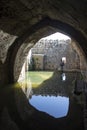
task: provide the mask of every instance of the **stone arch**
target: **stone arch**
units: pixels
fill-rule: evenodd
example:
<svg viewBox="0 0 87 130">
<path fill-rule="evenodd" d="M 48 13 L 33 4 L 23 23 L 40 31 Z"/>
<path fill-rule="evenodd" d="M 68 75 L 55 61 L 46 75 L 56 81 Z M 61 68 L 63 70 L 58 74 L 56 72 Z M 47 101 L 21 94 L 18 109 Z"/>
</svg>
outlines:
<svg viewBox="0 0 87 130">
<path fill-rule="evenodd" d="M 66 34 L 75 40 L 79 45 L 82 49 L 84 53 L 84 55 L 87 55 L 86 48 L 85 50 L 85 45 L 87 41 L 86 39 L 81 32 L 77 30 L 68 24 L 65 23 L 54 19 L 49 19 L 51 18 L 47 17 L 45 18 L 37 23 L 38 24 L 33 25 L 32 27 L 27 29 L 24 33 L 24 34 L 20 36 L 20 37 L 15 40 L 15 41 L 10 47 L 8 51 L 7 57 L 6 60 L 8 63 L 8 69 L 9 73 L 8 71 L 9 83 L 10 83 L 14 82 L 14 79 L 15 79 L 16 82 L 17 81 L 18 75 L 17 78 L 15 78 L 14 77 L 14 69 L 15 61 L 19 60 L 18 59 L 18 57 L 16 58 L 18 51 L 21 50 L 20 55 L 23 54 L 24 58 L 23 56 L 23 61 L 24 61 L 26 56 L 27 56 L 28 51 L 35 43 L 37 41 L 43 37 L 56 32 L 59 31 L 65 34 Z M 23 49 L 19 49 L 23 46 L 24 50 Z M 20 65 L 22 68 L 22 61 Z M 20 69 L 18 72 L 20 73 Z M 15 67 L 17 67 L 16 65 Z"/>
</svg>

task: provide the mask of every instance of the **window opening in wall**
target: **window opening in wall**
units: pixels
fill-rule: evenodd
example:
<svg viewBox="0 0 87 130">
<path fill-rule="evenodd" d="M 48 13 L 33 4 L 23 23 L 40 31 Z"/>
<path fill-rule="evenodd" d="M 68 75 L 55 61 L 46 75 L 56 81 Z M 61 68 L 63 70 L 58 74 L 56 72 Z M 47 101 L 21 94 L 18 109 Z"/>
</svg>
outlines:
<svg viewBox="0 0 87 130">
<path fill-rule="evenodd" d="M 66 63 L 66 57 L 62 57 L 62 61 L 65 65 Z"/>
</svg>

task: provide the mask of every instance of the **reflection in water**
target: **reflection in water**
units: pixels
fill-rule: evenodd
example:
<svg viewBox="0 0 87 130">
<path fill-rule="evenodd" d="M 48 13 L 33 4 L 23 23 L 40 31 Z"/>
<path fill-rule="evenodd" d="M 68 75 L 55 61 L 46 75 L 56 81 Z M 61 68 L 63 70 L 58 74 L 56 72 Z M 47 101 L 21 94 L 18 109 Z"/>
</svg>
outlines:
<svg viewBox="0 0 87 130">
<path fill-rule="evenodd" d="M 37 96 L 33 95 L 31 99 L 29 100 L 30 104 L 36 108 L 37 108 L 37 110 L 45 112 L 52 116 L 56 118 L 63 117 L 67 115 L 69 104 L 69 98 L 60 96 L 54 97 L 56 96 L 50 96 L 52 97 L 48 96 L 43 96 L 39 95 Z"/>
<path fill-rule="evenodd" d="M 51 80 L 49 78 L 46 82 L 45 80 L 45 85 L 44 83 L 38 88 L 37 86 L 37 89 L 33 89 L 34 94 L 33 92 L 31 99 L 29 99 L 29 103 L 37 109 L 37 110 L 45 112 L 54 117 L 57 118 L 63 117 L 67 115 L 69 106 L 69 100 L 68 95 L 69 97 L 68 93 L 66 97 L 66 93 L 64 97 L 63 94 L 67 92 L 62 92 L 63 90 L 66 91 L 66 89 L 59 78 L 60 77 L 60 76 L 62 77 L 62 81 L 65 81 L 66 79 L 66 77 L 65 73 L 61 73 L 63 74 L 58 73 L 58 75 L 56 74 L 53 76 L 55 77 L 54 82 L 52 79 L 52 83 L 48 82 Z M 58 85 L 60 84 L 58 84 L 56 84 L 58 86 L 55 86 L 55 83 L 57 82 L 56 80 L 56 82 L 55 82 L 56 78 L 57 78 L 59 79 L 57 79 L 58 81 L 58 83 L 60 82 L 61 88 L 60 86 L 60 90 Z M 61 89 L 61 94 L 59 95 L 61 95 L 63 96 L 58 96 L 59 94 L 59 92 Z M 46 87 L 45 87 L 46 85 L 50 85 Z M 48 89 L 48 94 L 46 94 L 47 92 Z M 30 78 L 29 81 L 30 83 Z M 44 95 L 43 93 L 44 91 Z"/>
<path fill-rule="evenodd" d="M 20 82 L 21 87 L 23 91 L 26 95 L 27 98 L 30 99 L 33 93 L 32 88 L 31 82 L 29 78 L 27 82 Z"/>
<path fill-rule="evenodd" d="M 62 73 L 61 77 L 63 82 L 64 81 L 66 80 L 66 76 L 65 73 Z"/>
<path fill-rule="evenodd" d="M 36 88 L 32 88 L 32 82 L 30 86 L 29 84 L 30 84 L 28 80 L 27 81 L 26 89 L 23 88 L 26 95 L 29 101 L 29 105 L 31 104 L 33 108 L 34 110 L 35 108 L 34 114 L 32 114 L 31 118 L 32 120 L 30 126 L 32 123 L 32 127 L 31 128 L 33 129 L 37 128 L 37 123 L 39 122 L 38 130 L 39 129 L 48 129 L 63 130 L 61 129 L 70 130 L 79 129 L 83 130 L 83 115 L 82 110 L 83 106 L 82 105 L 81 100 L 83 100 L 80 96 L 78 97 L 73 93 L 75 85 L 75 80 L 76 78 L 80 79 L 81 78 L 81 74 L 76 72 L 70 73 L 67 72 L 66 74 L 67 80 L 64 81 L 64 83 L 61 79 L 61 73 L 55 72 L 54 72 L 53 76 L 49 79 L 46 80 Z M 63 118 L 58 118 L 58 117 L 62 117 Z M 62 115 L 63 113 L 64 115 L 64 116 Z M 60 112 L 58 111 L 61 110 Z M 30 95 L 32 96 L 29 96 Z M 47 109 L 44 109 L 45 108 Z M 52 116 L 49 116 L 50 115 Z"/>
<path fill-rule="evenodd" d="M 49 79 L 48 79 L 41 84 L 38 88 L 32 88 L 32 84 L 28 81 L 24 83 L 21 83 L 21 87 L 19 84 L 14 84 L 0 88 L 0 130 L 44 130 L 51 130 L 49 129 L 56 130 L 84 130 L 83 123 L 83 103 L 81 103 L 82 96 L 81 98 L 80 95 L 77 97 L 73 94 L 73 90 L 75 85 L 75 79 L 76 73 L 66 73 L 67 78 L 68 79 L 63 82 L 61 80 L 61 74 L 59 73 L 54 73 L 54 75 Z M 48 100 L 54 100 L 52 104 L 51 103 L 52 107 L 50 107 L 50 103 L 49 106 L 49 111 L 50 109 L 50 108 L 54 108 L 52 109 L 59 108 L 64 109 L 65 107 L 63 108 L 60 104 L 58 107 L 54 107 L 59 103 L 59 98 L 61 98 L 60 96 L 65 97 L 67 97 L 67 103 L 69 99 L 69 106 L 67 116 L 65 116 L 61 118 L 55 118 L 52 116 L 48 116 L 50 115 L 45 112 L 39 111 L 29 104 L 30 97 L 37 97 L 48 97 L 51 99 Z M 41 99 L 41 103 L 40 106 L 44 104 L 44 99 Z M 80 78 L 80 74 L 78 72 L 78 79 Z M 47 99 L 47 98 L 46 98 L 47 106 L 48 104 Z M 58 103 L 55 103 L 56 99 Z M 52 99 L 51 97 L 52 97 L 54 98 Z M 26 97 L 25 95 L 26 93 Z M 57 98 L 58 96 L 58 100 Z M 63 99 L 61 99 L 66 100 L 62 98 Z"/>
</svg>

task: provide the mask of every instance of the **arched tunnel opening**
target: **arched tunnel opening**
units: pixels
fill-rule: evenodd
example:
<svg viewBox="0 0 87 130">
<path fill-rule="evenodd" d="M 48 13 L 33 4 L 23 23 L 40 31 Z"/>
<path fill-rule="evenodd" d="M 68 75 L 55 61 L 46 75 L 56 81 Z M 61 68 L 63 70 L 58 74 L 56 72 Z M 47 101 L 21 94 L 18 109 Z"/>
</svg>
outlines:
<svg viewBox="0 0 87 130">
<path fill-rule="evenodd" d="M 40 22 L 30 29 L 25 32 L 21 37 L 16 39 L 13 45 L 10 47 L 8 52 L 6 61 L 8 62 L 7 67 L 9 68 L 8 77 L 9 83 L 12 83 L 18 80 L 19 75 L 23 64 L 25 60 L 29 50 L 30 50 L 39 39 L 50 34 L 57 32 L 59 30 L 64 30 L 59 32 L 64 32 L 64 34 L 68 34 L 68 36 L 72 37 L 70 38 L 75 40 L 75 44 L 72 40 L 73 44 L 71 45 L 75 46 L 77 45 L 80 49 L 82 53 L 82 58 L 85 62 L 81 62 L 79 63 L 83 63 L 85 64 L 80 66 L 82 67 L 83 65 L 86 71 L 86 52 L 83 42 L 84 43 L 86 43 L 86 40 L 81 33 L 76 30 L 70 26 L 59 21 L 48 19 L 50 18 L 45 18 L 45 19 L 40 21 Z M 20 64 L 18 64 L 16 63 L 20 62 Z M 17 57 L 21 57 L 20 59 Z M 18 67 L 18 71 L 17 69 Z M 84 72 L 86 72 L 85 70 Z M 21 66 L 18 66 L 19 65 Z"/>
<path fill-rule="evenodd" d="M 37 130 L 35 129 L 42 130 L 47 129 L 64 130 L 62 129 L 69 130 L 87 130 L 87 25 L 87 0 L 72 0 L 74 1 L 66 0 L 39 0 L 41 1 L 35 0 L 34 1 L 28 0 L 1 0 L 0 3 L 0 130 L 11 130 L 9 129 L 16 130 Z M 24 86 L 22 91 L 22 84 L 19 84 L 18 81 L 21 73 L 22 67 L 26 60 L 29 50 L 42 38 L 50 35 L 57 32 L 60 32 L 67 35 L 71 38 L 71 44 L 74 50 L 74 54 L 77 54 L 77 58 L 79 62 L 78 69 L 74 67 L 75 70 L 79 70 L 81 72 L 73 72 L 73 76 L 70 71 L 69 73 L 64 71 L 66 69 L 70 67 L 66 63 L 71 64 L 71 61 L 74 61 L 75 63 L 76 55 L 74 55 L 70 62 L 69 57 L 65 56 L 61 56 L 61 62 L 65 62 L 62 64 L 65 66 L 57 66 L 61 63 L 59 58 L 59 64 L 54 66 L 52 64 L 55 60 L 56 56 L 52 59 L 52 63 L 50 62 L 51 66 L 50 67 L 47 60 L 47 64 L 45 64 L 44 69 L 50 68 L 55 70 L 52 74 L 51 72 L 50 78 L 41 83 L 40 85 L 43 89 L 37 86 L 38 90 L 34 88 L 31 92 L 31 96 L 34 92 L 37 96 L 41 92 L 43 96 L 51 95 L 52 94 L 57 97 L 59 92 L 59 96 L 68 97 L 69 106 L 68 111 L 66 116 L 60 118 L 56 118 L 48 113 L 39 111 L 34 107 L 30 105 L 29 98 L 32 99 L 32 96 L 30 98 L 28 94 L 31 90 Z M 57 99 L 58 102 L 51 106 L 46 99 L 48 106 L 49 104 L 49 110 L 57 107 L 56 105 L 59 103 L 59 99 Z M 62 75 L 66 79 L 60 80 L 60 75 Z M 44 100 L 42 99 L 39 106 L 43 105 Z M 73 70 L 71 65 L 69 71 Z M 74 80 L 76 76 L 78 80 Z M 39 76 L 44 77 L 43 74 Z M 72 90 L 75 88 L 75 91 Z M 56 101 L 56 99 L 52 102 Z M 62 108 L 58 107 L 59 109 L 63 108 Z M 69 56 L 72 54 L 70 53 Z M 62 68 L 62 74 L 61 72 Z M 78 74 L 81 73 L 81 75 Z"/>
<path fill-rule="evenodd" d="M 67 116 L 69 105 L 69 95 L 65 96 L 64 95 L 64 91 L 62 94 L 62 89 L 57 91 L 56 89 L 60 88 L 57 86 L 62 86 L 61 82 L 65 81 L 66 79 L 66 72 L 68 71 L 72 71 L 75 73 L 71 73 L 71 74 L 76 77 L 73 79 L 72 77 L 72 81 L 73 83 L 76 78 L 77 77 L 73 74 L 76 74 L 76 71 L 80 71 L 80 64 L 79 55 L 77 60 L 77 54 L 75 51 L 75 55 L 73 52 L 76 50 L 74 50 L 70 51 L 72 47 L 70 44 L 71 44 L 71 39 L 67 36 L 60 33 L 56 33 L 52 35 L 51 35 L 48 37 L 43 38 L 38 41 L 29 52 L 29 54 L 26 61 L 28 66 L 26 67 L 28 71 L 26 75 L 27 83 L 25 83 L 25 87 L 22 86 L 23 89 L 25 93 L 29 100 L 29 103 L 36 108 L 41 111 L 47 112 L 50 115 L 56 118 L 60 118 L 66 116 Z M 61 68 L 61 59 L 63 63 L 64 62 L 65 67 L 66 65 L 66 59 L 68 59 L 67 62 L 67 64 L 70 64 L 70 66 L 67 66 L 63 71 L 63 68 Z M 57 74 L 58 75 L 54 74 L 53 78 L 52 76 L 55 71 Z M 49 82 L 49 81 L 49 77 L 51 81 L 52 79 L 52 83 Z M 70 58 L 72 62 L 71 64 L 70 62 Z M 74 67 L 72 63 L 74 63 L 75 66 Z M 55 80 L 53 82 L 53 80 L 55 76 Z M 69 85 L 67 80 L 67 86 Z M 46 92 L 45 94 L 46 88 L 48 92 Z M 73 54 L 74 54 L 74 60 L 73 58 Z M 76 54 L 76 59 L 75 61 L 75 56 Z M 24 79 L 21 77 L 20 77 L 20 79 Z M 44 84 L 43 82 L 48 82 Z M 37 88 L 35 87 L 39 87 L 39 89 Z M 28 90 L 30 87 L 30 91 Z M 70 55 L 71 53 L 72 55 L 72 56 Z M 64 106 L 61 105 L 64 104 Z M 22 76 L 23 74 L 20 75 Z M 56 81 L 56 86 L 55 84 Z M 66 82 L 65 85 L 66 87 Z M 40 103 L 43 102 L 42 104 Z M 40 81 L 41 79 L 41 83 Z M 46 81 L 47 79 L 48 81 Z M 72 89 L 71 91 L 73 91 Z M 60 72 L 62 73 L 59 73 Z M 58 92 L 59 91 L 61 92 Z"/>
<path fill-rule="evenodd" d="M 23 84 L 21 84 L 22 86 L 22 88 L 28 99 L 30 104 L 38 110 L 38 112 L 40 111 L 44 111 L 47 115 L 51 116 L 54 118 L 60 118 L 60 121 L 63 118 L 68 121 L 67 118 L 69 118 L 69 120 L 75 120 L 75 123 L 77 119 L 76 116 L 73 118 L 71 118 L 74 113 L 75 116 L 77 112 L 77 118 L 79 113 L 82 117 L 81 110 L 83 106 L 82 104 L 83 100 L 83 95 L 79 96 L 79 99 L 78 96 L 74 95 L 75 80 L 85 80 L 81 77 L 83 76 L 84 78 L 84 70 L 86 70 L 86 65 L 85 67 L 82 61 L 86 64 L 86 62 L 85 57 L 83 52 L 77 43 L 74 43 L 76 42 L 72 40 L 72 42 L 73 46 L 71 48 L 74 48 L 73 51 L 68 54 L 67 55 L 66 53 L 67 57 L 63 54 L 61 57 L 61 53 L 59 57 L 58 56 L 59 62 L 57 62 L 57 64 L 59 63 L 59 68 L 60 66 L 60 62 L 62 58 L 66 61 L 67 60 L 65 59 L 69 59 L 67 64 L 69 64 L 70 63 L 70 67 L 68 66 L 65 70 L 63 74 L 66 74 L 67 80 L 67 82 L 62 82 L 62 85 L 61 82 L 63 79 L 61 80 L 61 68 L 58 69 L 58 66 L 54 68 L 51 68 L 51 69 L 55 71 L 55 73 L 49 79 L 45 81 L 41 84 L 39 85 L 39 89 L 33 89 L 32 91 L 32 87 L 30 79 L 29 80 L 27 76 L 27 83 Z M 79 120 L 80 125 L 79 129 L 82 127 L 83 130 L 83 124 L 82 120 Z M 41 74 L 41 70 L 40 70 L 37 65 L 36 71 L 40 71 L 40 75 Z M 77 124 L 71 123 L 73 124 L 67 127 L 66 125 L 66 128 L 71 127 Z M 44 106 L 45 108 L 47 105 L 46 111 L 42 110 Z M 69 55 L 72 53 L 72 55 L 75 54 L 74 56 L 75 57 Z M 77 110 L 76 111 L 75 110 L 73 114 L 73 108 Z M 70 49 L 69 47 L 66 52 L 68 52 Z M 48 128 L 55 126 L 49 126 L 48 124 Z M 70 74 L 67 73 L 67 71 L 70 71 Z M 71 58 L 72 63 L 71 65 L 70 61 Z M 35 78 L 35 76 L 34 74 L 32 78 Z M 57 127 L 60 129 L 63 127 L 61 126 L 62 127 Z M 83 72 L 81 74 L 81 76 L 79 72 Z M 68 89 L 67 93 L 66 90 L 64 89 Z M 78 111 L 78 106 L 79 108 L 80 111 Z M 60 73 L 58 73 L 58 71 L 59 69 Z M 74 68 L 72 64 L 73 64 L 74 63 Z M 62 102 L 59 105 L 58 103 Z M 62 106 L 60 105 L 63 104 L 65 104 Z M 36 48 L 38 51 L 38 52 L 40 51 Z M 73 107 L 71 107 L 72 105 L 73 103 Z M 59 112 L 57 109 L 59 108 Z M 52 113 L 53 111 L 53 115 L 51 115 Z M 72 99 L 75 98 L 75 100 Z M 51 106 L 49 104 L 50 102 Z M 71 44 L 71 39 L 70 42 Z M 33 47 L 35 50 L 34 46 Z M 49 46 L 48 48 L 50 49 Z M 37 74 L 36 77 L 38 76 Z M 77 100 L 76 102 L 74 101 Z M 78 104 L 80 105 L 75 105 Z M 59 115 L 56 114 L 58 113 Z M 63 115 L 60 114 L 62 113 Z M 77 58 L 78 56 L 78 60 Z M 76 61 L 75 59 L 76 57 Z M 50 68 L 50 66 L 48 67 Z M 33 71 L 35 71 L 34 69 Z M 45 71 L 47 71 L 46 69 Z M 46 94 L 45 92 L 46 90 Z M 52 96 L 51 94 L 52 92 Z M 34 105 L 33 103 L 34 101 Z M 60 108 L 58 107 L 60 106 Z M 64 50 L 63 51 L 64 53 Z M 30 73 L 30 70 L 29 71 Z M 43 74 L 42 75 L 43 77 Z M 54 88 L 56 89 L 53 89 Z M 63 108 L 65 109 L 62 109 Z M 70 58 L 69 57 L 70 56 Z"/>
<path fill-rule="evenodd" d="M 33 129 L 31 128 L 36 129 L 36 128 L 41 129 L 45 128 L 50 129 L 48 128 L 62 129 L 64 125 L 67 130 L 67 128 L 69 129 L 73 130 L 73 128 L 83 129 L 83 111 L 84 107 L 83 102 L 82 103 L 80 102 L 78 106 L 75 101 L 75 100 L 80 101 L 83 101 L 83 95 L 79 96 L 79 99 L 78 96 L 74 95 L 74 98 L 71 98 L 71 95 L 74 93 L 70 91 L 68 93 L 70 97 L 70 101 L 69 106 L 70 111 L 68 111 L 68 116 L 60 119 L 56 119 L 43 112 L 40 112 L 30 105 L 29 102 L 22 91 L 21 92 L 20 86 L 19 88 L 17 83 L 16 90 L 11 90 L 10 96 L 6 91 L 7 98 L 8 97 L 6 105 L 5 106 L 4 101 L 2 104 L 3 110 L 1 110 L 1 118 L 2 124 L 3 124 L 7 121 L 7 128 L 9 123 L 13 123 L 12 126 L 13 127 L 17 129 L 18 129 L 18 127 L 22 129 L 29 129 L 27 128 Z M 73 45 L 73 46 L 78 52 L 80 58 L 79 67 L 82 73 L 86 80 L 85 74 L 86 70 L 86 58 L 85 56 L 86 52 L 83 44 L 81 43 L 86 42 L 85 38 L 77 31 L 70 26 L 59 21 L 49 19 L 49 18 L 44 19 L 46 20 L 41 20 L 40 23 L 37 24 L 23 34 L 21 37 L 16 39 L 13 44 L 9 47 L 6 59 L 6 67 L 8 67 L 7 73 L 8 79 L 8 83 L 13 84 L 11 83 L 17 82 L 23 65 L 29 51 L 36 43 L 39 39 L 43 37 L 58 31 L 59 30 L 64 30 L 60 32 L 64 32 L 70 36 L 76 41 L 74 42 L 72 39 Z M 52 79 L 48 80 L 47 83 L 48 85 L 51 84 L 56 81 L 56 84 L 59 84 L 57 83 L 59 76 L 55 81 L 55 75 L 58 76 L 57 73 L 54 73 L 52 77 Z M 78 111 L 75 115 L 75 111 L 74 104 L 76 105 L 76 110 Z M 72 109 L 70 108 L 73 108 L 74 113 L 74 117 L 72 117 Z M 31 91 L 26 88 L 25 88 L 24 92 Z M 78 73 L 73 74 L 77 76 L 79 80 L 79 76 Z M 77 122 L 74 121 L 75 118 L 79 122 L 77 126 Z M 64 91 L 66 91 L 62 86 L 62 91 L 66 92 Z M 66 82 L 66 87 L 71 84 L 68 83 L 68 85 Z M 11 101 L 10 99 L 10 105 L 9 102 L 9 98 L 10 98 L 12 97 Z M 15 110 L 12 108 L 10 107 L 14 106 Z M 3 119 L 6 115 L 7 119 Z M 44 84 L 41 84 L 45 86 L 46 85 L 44 81 Z M 69 121 L 70 125 L 67 126 L 67 125 Z M 73 77 L 71 74 L 69 77 Z M 43 90 L 38 90 L 38 92 L 41 91 Z M 4 100 L 6 103 L 5 99 L 6 100 L 4 96 Z M 72 80 L 69 82 L 72 83 Z M 61 90 L 58 91 L 61 93 Z M 3 125 L 2 125 L 1 128 L 3 128 Z M 11 89 L 14 87 L 10 87 Z M 64 95 L 66 96 L 65 92 L 64 94 Z M 28 125 L 28 121 L 30 122 Z M 15 115 L 13 114 L 14 112 L 15 114 Z M 73 123 L 72 123 L 73 121 L 75 122 Z M 7 87 L 6 90 L 7 92 Z M 14 100 L 14 105 L 13 103 Z M 38 118 L 38 123 L 37 121 Z M 69 120 L 72 120 L 72 122 L 71 121 Z M 22 126 L 21 124 L 22 121 Z M 61 124 L 60 126 L 58 125 Z M 64 123 L 63 121 L 64 119 Z"/>
</svg>

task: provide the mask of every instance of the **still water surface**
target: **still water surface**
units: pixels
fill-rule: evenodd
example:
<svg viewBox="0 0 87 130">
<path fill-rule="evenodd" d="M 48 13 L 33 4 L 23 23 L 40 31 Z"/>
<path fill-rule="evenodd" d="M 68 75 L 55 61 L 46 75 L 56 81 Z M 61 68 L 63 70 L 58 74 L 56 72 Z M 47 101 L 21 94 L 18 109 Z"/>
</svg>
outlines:
<svg viewBox="0 0 87 130">
<path fill-rule="evenodd" d="M 30 104 L 36 108 L 37 110 L 45 112 L 54 117 L 57 118 L 63 117 L 67 115 L 69 107 L 69 98 L 60 96 L 55 97 L 57 96 L 50 96 L 52 97 L 48 96 L 43 96 L 39 95 L 37 96 L 33 95 L 31 99 L 29 100 Z"/>
<path fill-rule="evenodd" d="M 45 130 L 43 129 L 49 130 L 53 129 L 58 130 L 84 130 L 83 123 L 83 99 L 82 95 L 78 95 L 78 96 L 73 93 L 75 85 L 75 80 L 76 78 L 80 79 L 81 78 L 81 74 L 76 72 L 70 73 L 65 73 L 66 77 L 62 79 L 61 74 L 61 73 L 54 72 L 52 76 L 48 79 L 44 81 L 36 87 L 33 87 L 33 85 L 30 77 L 27 77 L 27 80 L 25 84 L 24 83 L 20 83 L 20 88 L 18 84 L 17 86 L 11 85 L 9 87 L 5 87 L 0 90 L 0 130 L 11 130 L 9 129 L 22 130 Z"/>
<path fill-rule="evenodd" d="M 75 83 L 75 79 L 77 78 L 79 79 L 81 78 L 81 74 L 77 72 L 69 73 L 68 72 L 63 74 L 62 74 L 58 72 L 59 73 L 54 73 L 52 77 L 49 79 L 48 79 L 41 84 L 40 85 L 39 84 L 37 88 L 33 88 L 32 85 L 30 78 L 28 81 L 30 82 L 31 86 L 31 92 L 32 90 L 31 98 L 29 98 L 29 103 L 38 110 L 46 113 L 55 118 L 59 118 L 63 117 L 68 116 L 71 111 L 73 112 L 73 109 L 74 107 L 77 111 L 77 107 L 79 107 L 77 106 L 82 107 L 78 105 L 81 105 L 80 102 L 80 98 L 78 101 L 78 97 L 75 96 L 73 92 L 74 92 Z M 72 111 L 71 109 L 70 111 L 72 103 L 74 106 L 72 107 Z M 76 111 L 74 111 L 74 113 L 72 113 L 72 115 L 75 114 Z M 27 93 L 28 89 L 27 89 L 26 94 L 27 96 Z"/>
<path fill-rule="evenodd" d="M 40 95 L 34 95 L 34 92 L 32 96 L 32 97 L 29 101 L 29 103 L 37 109 L 37 110 L 45 112 L 54 117 L 57 118 L 63 117 L 67 115 L 69 107 L 69 97 L 61 96 L 54 96 L 56 95 L 52 96 L 53 95 L 49 96 L 49 94 L 47 96 L 43 96 L 39 94 Z M 59 80 L 60 80 L 61 83 L 65 81 L 66 81 L 66 74 L 64 73 L 60 74 L 61 73 L 56 73 L 59 74 L 60 78 L 61 79 L 56 79 Z M 57 75 L 55 76 L 59 77 Z M 50 84 L 48 85 L 53 85 L 51 84 Z M 56 89 L 58 89 L 57 86 Z M 38 91 L 38 86 L 37 89 Z M 53 87 L 52 89 L 54 89 Z M 49 88 L 48 91 L 49 92 Z M 55 91 L 56 93 L 56 90 Z"/>
</svg>

